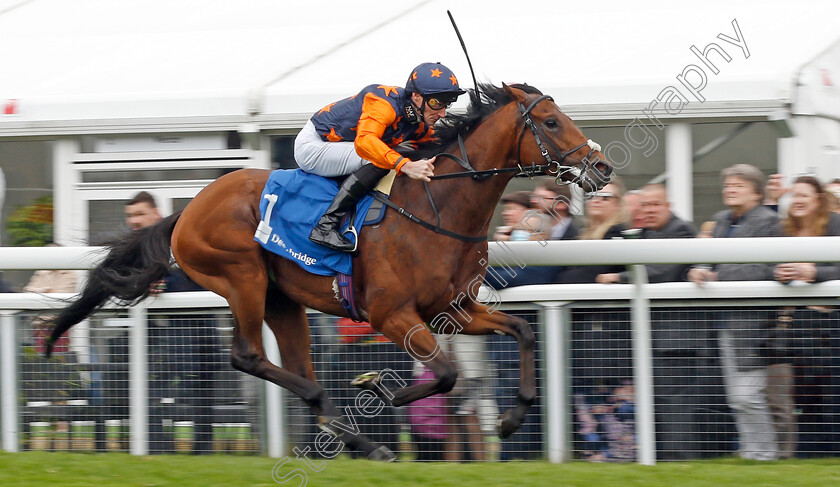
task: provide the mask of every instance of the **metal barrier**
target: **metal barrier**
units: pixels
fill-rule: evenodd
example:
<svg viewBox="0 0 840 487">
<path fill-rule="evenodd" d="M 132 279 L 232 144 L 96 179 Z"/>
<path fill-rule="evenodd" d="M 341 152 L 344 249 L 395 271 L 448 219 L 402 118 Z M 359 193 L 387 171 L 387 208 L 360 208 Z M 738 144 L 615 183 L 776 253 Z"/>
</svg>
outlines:
<svg viewBox="0 0 840 487">
<path fill-rule="evenodd" d="M 840 358 L 837 311 L 807 309 L 807 305 L 837 308 L 840 282 L 786 286 L 773 282 L 710 283 L 700 289 L 692 283 L 646 284 L 643 266 L 633 265 L 635 285 L 528 285 L 498 293 L 503 308 L 526 318 L 536 329 L 538 341 L 538 382 L 540 403 L 531 412 L 532 422 L 507 441 L 492 439 L 494 415 L 514 397 L 516 366 L 512 341 L 497 337 L 460 345 L 462 379 L 451 396 L 421 405 L 417 410 L 384 408 L 358 421 L 360 429 L 410 458 L 464 460 L 529 459 L 655 462 L 659 459 L 683 459 L 732 454 L 739 446 L 722 372 L 719 325 L 722 319 L 737 319 L 773 330 L 787 314 L 794 329 L 784 334 L 787 350 L 775 362 L 793 365 L 793 396 L 777 415 L 795 419 L 795 455 L 838 454 L 840 419 L 837 371 Z M 128 310 L 107 310 L 94 316 L 65 347 L 64 362 L 42 362 L 37 353 L 37 328 L 31 321 L 41 311 L 63 305 L 53 296 L 0 294 L 0 409 L 4 451 L 64 447 L 85 450 L 126 449 L 132 453 L 195 451 L 263 452 L 275 458 L 312 444 L 313 422 L 299 400 L 272 385 L 231 371 L 227 359 L 230 324 L 225 301 L 210 292 L 166 294 Z M 362 330 L 343 329 L 332 318 L 311 314 L 314 362 L 322 383 L 342 407 L 352 408 L 356 397 L 347 380 L 369 369 L 390 369 L 397 381 L 423 380 L 423 372 L 392 344 L 382 343 Z M 840 260 L 830 238 L 797 239 L 796 251 L 777 248 L 787 239 L 752 239 L 753 259 L 745 259 L 747 246 L 724 259 L 724 246 L 696 261 L 759 260 Z M 513 246 L 523 265 L 541 257 L 536 242 Z M 196 357 L 183 350 L 186 339 L 205 343 L 210 357 Z M 268 358 L 279 363 L 279 354 L 266 328 Z M 652 258 L 653 262 L 679 262 L 687 258 L 681 255 Z M 598 253 L 618 243 L 641 248 L 640 241 L 606 242 Z M 211 371 L 210 388 L 202 384 L 201 371 Z M 779 313 L 782 306 L 798 307 L 789 313 Z M 818 243 L 822 254 L 807 254 Z M 636 262 L 639 253 L 621 256 Z M 191 371 L 196 359 L 205 366 Z"/>
<path fill-rule="evenodd" d="M 20 448 L 68 450 L 128 451 L 134 454 L 181 452 L 211 453 L 216 452 L 254 453 L 271 450 L 278 455 L 281 447 L 273 444 L 264 435 L 262 407 L 272 395 L 266 393 L 264 382 L 237 372 L 230 367 L 228 358 L 232 322 L 223 300 L 207 292 L 165 296 L 129 310 L 111 310 L 98 313 L 75 327 L 56 344 L 54 358 L 43 358 L 43 343 L 47 330 L 41 323 L 41 311 L 3 312 L 4 349 L 2 395 L 17 399 L 4 402 L 2 417 L 5 449 L 12 452 Z M 44 305 L 29 307 L 35 309 L 54 306 L 57 302 L 53 297 L 20 294 L 4 296 L 40 301 Z M 80 427 L 89 437 L 81 440 Z M 4 342 L 12 338 L 10 347 Z M 273 403 L 279 404 L 275 393 Z"/>
<path fill-rule="evenodd" d="M 493 437 L 494 418 L 514 399 L 518 373 L 515 344 L 507 337 L 489 337 L 453 353 L 461 369 L 470 370 L 449 397 L 417 408 L 385 408 L 369 418 L 352 412 L 356 392 L 348 380 L 365 371 L 388 369 L 404 381 L 422 380 L 422 374 L 403 352 L 364 329 L 343 328 L 331 317 L 312 313 L 313 360 L 321 382 L 340 406 L 349 408 L 361 430 L 410 458 L 461 460 L 531 459 L 653 462 L 663 460 L 701 458 L 733 454 L 738 447 L 733 418 L 724 391 L 716 326 L 724 313 L 750 313 L 753 320 L 773 320 L 781 307 L 794 306 L 790 364 L 795 368 L 793 416 L 798 426 L 796 455 L 835 455 L 840 439 L 840 324 L 837 311 L 815 310 L 805 306 L 838 306 L 840 281 L 807 286 L 741 282 L 711 283 L 700 291 L 690 283 L 644 285 L 642 296 L 648 303 L 647 319 L 640 320 L 632 309 L 639 304 L 632 285 L 562 285 L 522 287 L 503 292 L 505 310 L 526 318 L 537 330 L 539 403 L 533 408 L 523 431 L 502 442 Z M 171 452 L 265 453 L 278 457 L 297 447 L 311 446 L 316 432 L 313 419 L 300 400 L 282 392 L 282 407 L 278 388 L 232 370 L 228 364 L 230 318 L 221 299 L 210 293 L 180 293 L 154 298 L 144 307 L 98 313 L 71 338 L 59 343 L 57 358 L 46 362 L 39 354 L 38 310 L 56 305 L 52 297 L 19 294 L 2 296 L 2 307 L 30 308 L 25 312 L 1 311 L 0 346 L 2 350 L 3 448 L 11 452 L 19 449 L 126 450 L 136 454 Z M 647 343 L 639 326 L 649 323 Z M 704 294 L 703 298 L 685 299 L 687 293 Z M 532 301 L 516 303 L 524 294 Z M 568 302 L 550 299 L 568 295 Z M 184 314 L 189 307 L 202 311 Z"/>
</svg>

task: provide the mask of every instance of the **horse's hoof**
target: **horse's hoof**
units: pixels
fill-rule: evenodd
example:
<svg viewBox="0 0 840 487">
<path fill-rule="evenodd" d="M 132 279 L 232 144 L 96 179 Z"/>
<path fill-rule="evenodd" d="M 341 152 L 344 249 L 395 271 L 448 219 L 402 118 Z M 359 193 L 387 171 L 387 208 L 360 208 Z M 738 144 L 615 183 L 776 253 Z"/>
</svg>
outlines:
<svg viewBox="0 0 840 487">
<path fill-rule="evenodd" d="M 375 371 L 364 373 L 357 376 L 351 381 L 351 385 L 367 390 L 373 390 L 379 383 L 381 379 L 379 372 Z"/>
<path fill-rule="evenodd" d="M 332 425 L 333 422 L 336 421 L 340 423 L 343 417 L 337 416 L 318 416 L 318 427 L 323 431 L 335 435 L 337 438 L 340 434 L 344 434 L 339 430 L 338 432 Z"/>
<path fill-rule="evenodd" d="M 387 463 L 394 462 L 397 457 L 390 449 L 383 445 L 377 448 L 367 456 L 368 460 L 387 462 Z"/>
<path fill-rule="evenodd" d="M 505 439 L 509 437 L 518 430 L 521 424 L 521 421 L 514 418 L 510 411 L 507 411 L 498 417 L 497 430 L 498 435 L 501 439 Z"/>
</svg>

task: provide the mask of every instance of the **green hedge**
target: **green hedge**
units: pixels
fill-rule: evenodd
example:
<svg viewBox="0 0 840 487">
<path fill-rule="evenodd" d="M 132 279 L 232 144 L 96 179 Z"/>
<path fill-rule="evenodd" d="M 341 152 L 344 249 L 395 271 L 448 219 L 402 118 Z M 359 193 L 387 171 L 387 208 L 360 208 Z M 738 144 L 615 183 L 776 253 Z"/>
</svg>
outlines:
<svg viewBox="0 0 840 487">
<path fill-rule="evenodd" d="M 37 198 L 31 205 L 17 208 L 9 218 L 7 225 L 7 232 L 11 246 L 40 247 L 53 241 L 53 199 L 51 195 Z"/>
</svg>

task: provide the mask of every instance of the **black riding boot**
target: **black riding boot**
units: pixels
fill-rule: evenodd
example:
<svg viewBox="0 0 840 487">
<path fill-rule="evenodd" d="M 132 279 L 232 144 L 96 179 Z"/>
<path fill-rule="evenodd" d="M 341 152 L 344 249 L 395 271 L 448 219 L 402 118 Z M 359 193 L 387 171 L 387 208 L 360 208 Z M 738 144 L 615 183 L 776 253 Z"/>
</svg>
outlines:
<svg viewBox="0 0 840 487">
<path fill-rule="evenodd" d="M 310 240 L 317 243 L 336 250 L 347 252 L 353 251 L 355 244 L 342 235 L 339 228 L 340 221 L 347 211 L 353 207 L 359 199 L 373 189 L 376 185 L 388 171 L 371 164 L 366 165 L 352 173 L 343 183 L 334 199 L 309 236 Z"/>
</svg>

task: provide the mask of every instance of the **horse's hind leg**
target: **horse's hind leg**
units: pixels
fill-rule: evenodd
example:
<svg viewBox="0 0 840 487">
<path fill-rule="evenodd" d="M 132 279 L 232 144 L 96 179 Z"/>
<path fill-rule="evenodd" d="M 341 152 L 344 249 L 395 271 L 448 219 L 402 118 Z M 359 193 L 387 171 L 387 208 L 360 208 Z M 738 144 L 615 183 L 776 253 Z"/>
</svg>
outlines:
<svg viewBox="0 0 840 487">
<path fill-rule="evenodd" d="M 535 345 L 535 337 L 531 326 L 524 320 L 487 307 L 471 301 L 471 305 L 464 310 L 470 317 L 469 321 L 462 319 L 458 321 L 462 328 L 459 333 L 470 335 L 485 335 L 493 333 L 501 333 L 514 337 L 519 345 L 520 369 L 519 391 L 517 397 L 517 405 L 501 415 L 498 426 L 500 438 L 506 438 L 519 429 L 529 409 L 536 397 L 536 377 L 534 349 Z"/>
<path fill-rule="evenodd" d="M 354 421 L 345 419 L 321 386 L 317 383 L 310 353 L 310 334 L 304 307 L 290 300 L 272 287 L 269 291 L 266 301 L 265 320 L 275 337 L 280 351 L 283 369 L 304 379 L 313 385 L 307 397 L 299 395 L 317 416 L 320 428 L 334 435 L 349 447 L 363 452 L 370 459 L 389 461 L 397 458 L 387 447 L 373 443 L 360 433 Z"/>
<path fill-rule="evenodd" d="M 520 361 L 520 380 L 516 406 L 501 415 L 498 426 L 500 438 L 506 438 L 518 430 L 536 397 L 536 378 L 534 348 L 535 340 L 533 331 L 526 321 L 489 308 L 471 301 L 464 311 L 471 317 L 469 321 L 463 320 L 458 322 L 462 327 L 460 333 L 472 335 L 484 335 L 494 333 L 501 333 L 514 337 L 519 345 Z M 437 380 L 432 382 L 400 389 L 392 393 L 384 393 L 390 397 L 394 406 L 400 406 L 430 395 L 450 391 L 454 385 L 458 373 L 453 365 L 440 350 L 436 341 L 418 316 L 408 314 L 386 319 L 380 331 L 397 344 L 403 347 L 412 357 L 423 362 L 433 370 Z M 379 377 L 371 377 L 371 381 L 360 386 L 370 389 L 375 389 L 383 396 L 382 386 L 378 384 Z"/>
</svg>

